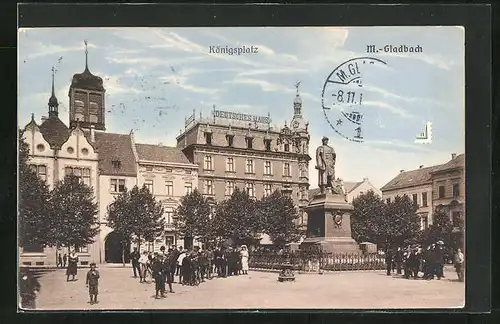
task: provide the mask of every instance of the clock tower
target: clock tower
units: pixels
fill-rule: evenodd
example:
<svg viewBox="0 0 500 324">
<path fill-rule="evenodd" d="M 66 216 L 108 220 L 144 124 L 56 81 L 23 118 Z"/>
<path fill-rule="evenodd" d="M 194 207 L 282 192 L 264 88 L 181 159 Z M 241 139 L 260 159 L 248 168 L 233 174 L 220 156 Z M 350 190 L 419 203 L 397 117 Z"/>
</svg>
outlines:
<svg viewBox="0 0 500 324">
<path fill-rule="evenodd" d="M 295 84 L 296 90 L 296 95 L 293 101 L 294 114 L 290 124 L 291 128 L 291 133 L 294 150 L 298 154 L 299 176 L 299 212 L 305 214 L 304 208 L 308 205 L 309 173 L 309 146 L 310 136 L 308 132 L 308 122 L 306 122 L 302 115 L 302 100 L 299 93 L 299 89 L 300 81 Z M 306 225 L 307 220 L 304 219 L 304 223 L 301 225 Z"/>
</svg>

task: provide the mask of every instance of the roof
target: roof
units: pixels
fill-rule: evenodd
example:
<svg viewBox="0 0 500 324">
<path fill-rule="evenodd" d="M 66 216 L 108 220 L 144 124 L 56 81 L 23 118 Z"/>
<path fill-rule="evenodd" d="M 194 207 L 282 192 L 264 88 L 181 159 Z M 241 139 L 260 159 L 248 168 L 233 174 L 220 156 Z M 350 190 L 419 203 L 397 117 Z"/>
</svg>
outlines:
<svg viewBox="0 0 500 324">
<path fill-rule="evenodd" d="M 435 170 L 432 172 L 440 172 L 452 169 L 459 168 L 463 168 L 465 165 L 465 154 L 461 154 L 452 159 L 448 162 L 442 165 L 441 165 Z"/>
<path fill-rule="evenodd" d="M 104 91 L 103 82 L 102 78 L 94 75 L 88 70 L 87 66 L 83 73 L 75 74 L 73 76 L 72 82 L 70 88 L 79 88 L 91 90 Z"/>
<path fill-rule="evenodd" d="M 135 158 L 132 147 L 132 140 L 130 134 L 119 134 L 103 132 L 97 132 L 96 130 L 95 135 L 96 147 L 99 153 L 99 166 L 100 174 L 107 175 L 133 176 L 137 175 Z M 120 161 L 120 166 L 118 167 L 113 166 L 113 161 Z"/>
<path fill-rule="evenodd" d="M 431 182 L 431 172 L 437 170 L 442 165 L 437 165 L 435 166 L 427 167 L 409 171 L 399 173 L 398 175 L 381 188 L 381 191 L 386 191 L 393 190 L 401 188 L 418 186 L 421 185 L 426 184 Z"/>
<path fill-rule="evenodd" d="M 351 192 L 356 188 L 364 182 L 343 182 L 343 185 L 346 191 L 346 193 L 350 193 Z M 309 197 L 313 197 L 321 192 L 319 188 L 309 189 Z"/>
<path fill-rule="evenodd" d="M 68 139 L 70 134 L 69 128 L 55 115 L 50 115 L 39 127 L 41 133 L 43 137 L 49 144 L 52 149 L 56 148 L 57 149 L 61 147 Z"/>
<path fill-rule="evenodd" d="M 163 146 L 147 144 L 136 144 L 136 150 L 140 161 L 141 160 L 164 162 L 181 163 L 190 164 L 189 160 L 185 155 L 180 148 L 174 147 Z"/>
</svg>

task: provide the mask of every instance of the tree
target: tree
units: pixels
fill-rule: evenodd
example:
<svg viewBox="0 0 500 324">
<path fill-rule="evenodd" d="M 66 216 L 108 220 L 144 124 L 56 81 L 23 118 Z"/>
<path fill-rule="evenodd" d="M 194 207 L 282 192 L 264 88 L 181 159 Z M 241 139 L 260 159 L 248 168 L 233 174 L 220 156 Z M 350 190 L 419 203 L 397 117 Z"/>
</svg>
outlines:
<svg viewBox="0 0 500 324">
<path fill-rule="evenodd" d="M 162 233 L 164 229 L 164 219 L 163 217 L 164 211 L 161 203 L 156 201 L 154 197 L 148 189 L 144 185 L 140 190 L 136 185 L 129 191 L 124 192 L 117 197 L 114 202 L 109 205 L 107 218 L 108 224 L 120 237 L 122 242 L 122 261 L 125 265 L 125 249 L 128 242 L 134 240 L 140 249 L 141 242 L 144 240 L 149 242 L 152 241 Z"/>
<path fill-rule="evenodd" d="M 379 241 L 385 241 L 385 246 L 401 246 L 414 243 L 420 232 L 420 218 L 417 213 L 418 205 L 406 195 L 401 196 L 396 196 L 395 199 L 389 202 L 385 211 L 385 218 L 381 226 L 383 230 L 379 237 Z"/>
<path fill-rule="evenodd" d="M 182 198 L 179 205 L 175 212 L 175 219 L 174 224 L 180 235 L 189 240 L 197 237 L 202 242 L 206 244 L 213 238 L 213 230 L 210 219 L 211 209 L 210 205 L 205 197 L 196 189 Z"/>
<path fill-rule="evenodd" d="M 434 211 L 432 219 L 433 219 L 433 223 L 426 229 L 422 232 L 420 240 L 423 244 L 428 245 L 435 243 L 441 239 L 447 246 L 454 245 L 453 234 L 453 225 L 445 211 L 439 209 Z"/>
<path fill-rule="evenodd" d="M 375 194 L 373 190 L 371 190 L 355 198 L 352 203 L 354 209 L 351 215 L 351 229 L 353 238 L 359 243 L 368 241 L 369 242 L 376 243 L 378 238 L 380 229 L 379 230 L 380 222 L 384 219 L 386 206 L 385 204 L 379 195 Z"/>
<path fill-rule="evenodd" d="M 236 188 L 230 198 L 218 204 L 214 222 L 217 227 L 216 232 L 219 237 L 226 239 L 231 239 L 234 244 L 242 244 L 255 245 L 260 239 L 260 234 L 262 231 L 262 222 L 260 218 L 260 214 L 257 209 L 257 202 L 251 198 L 246 191 Z"/>
<path fill-rule="evenodd" d="M 99 232 L 99 228 L 98 209 L 92 188 L 85 184 L 77 177 L 73 175 L 67 175 L 63 180 L 56 183 L 51 195 L 51 211 L 53 222 L 53 227 L 55 231 L 54 240 L 55 245 L 60 246 L 66 245 L 68 248 L 73 247 L 81 247 L 94 242 L 94 239 Z"/>
<path fill-rule="evenodd" d="M 19 138 L 19 217 L 18 221 L 19 227 L 19 245 L 23 247 L 31 245 L 34 246 L 47 246 L 53 241 L 54 229 L 50 215 L 50 192 L 47 184 L 32 171 L 29 165 L 29 148 L 23 137 L 23 133 L 20 131 Z"/>
<path fill-rule="evenodd" d="M 419 207 L 406 195 L 402 196 L 398 196 L 392 201 L 386 204 L 374 192 L 370 191 L 353 200 L 354 209 L 352 213 L 352 230 L 354 238 L 358 241 L 369 241 L 387 249 L 392 246 L 400 246 L 411 243 L 416 239 L 420 232 L 420 219 L 416 212 Z"/>
<path fill-rule="evenodd" d="M 269 235 L 274 244 L 281 247 L 288 243 L 298 241 L 303 234 L 304 234 L 297 222 L 297 221 L 300 216 L 297 212 L 292 199 L 288 196 L 285 195 L 278 190 L 269 195 L 258 202 L 258 207 L 263 223 L 263 232 Z"/>
</svg>

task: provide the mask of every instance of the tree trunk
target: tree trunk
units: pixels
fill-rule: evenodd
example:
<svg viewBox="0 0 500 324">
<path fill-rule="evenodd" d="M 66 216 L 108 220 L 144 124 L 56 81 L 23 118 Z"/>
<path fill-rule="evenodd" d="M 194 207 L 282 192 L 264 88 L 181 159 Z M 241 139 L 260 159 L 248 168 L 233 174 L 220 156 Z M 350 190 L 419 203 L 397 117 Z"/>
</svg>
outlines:
<svg viewBox="0 0 500 324">
<path fill-rule="evenodd" d="M 140 254 L 140 251 L 141 239 L 139 235 L 137 238 L 138 242 L 137 240 L 137 249 L 139 252 Z"/>
</svg>

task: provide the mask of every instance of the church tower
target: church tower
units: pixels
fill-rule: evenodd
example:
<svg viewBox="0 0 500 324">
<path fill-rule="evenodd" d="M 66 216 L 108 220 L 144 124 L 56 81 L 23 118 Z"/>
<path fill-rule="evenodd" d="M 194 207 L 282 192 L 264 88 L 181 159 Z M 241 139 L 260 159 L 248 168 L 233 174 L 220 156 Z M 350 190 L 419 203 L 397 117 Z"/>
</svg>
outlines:
<svg viewBox="0 0 500 324">
<path fill-rule="evenodd" d="M 105 130 L 105 91 L 102 78 L 96 76 L 91 73 L 88 67 L 88 56 L 87 41 L 85 41 L 85 69 L 83 73 L 75 74 L 72 80 L 69 91 L 69 118 L 71 128 L 76 127 L 78 121 L 81 128 L 89 128 L 93 125 L 96 130 Z"/>
<path fill-rule="evenodd" d="M 54 78 L 55 70 L 53 66 L 52 68 L 52 92 L 48 102 L 49 112 L 49 118 L 52 117 L 58 117 L 58 109 L 59 103 L 58 105 L 58 100 L 55 94 L 54 83 Z"/>
</svg>

